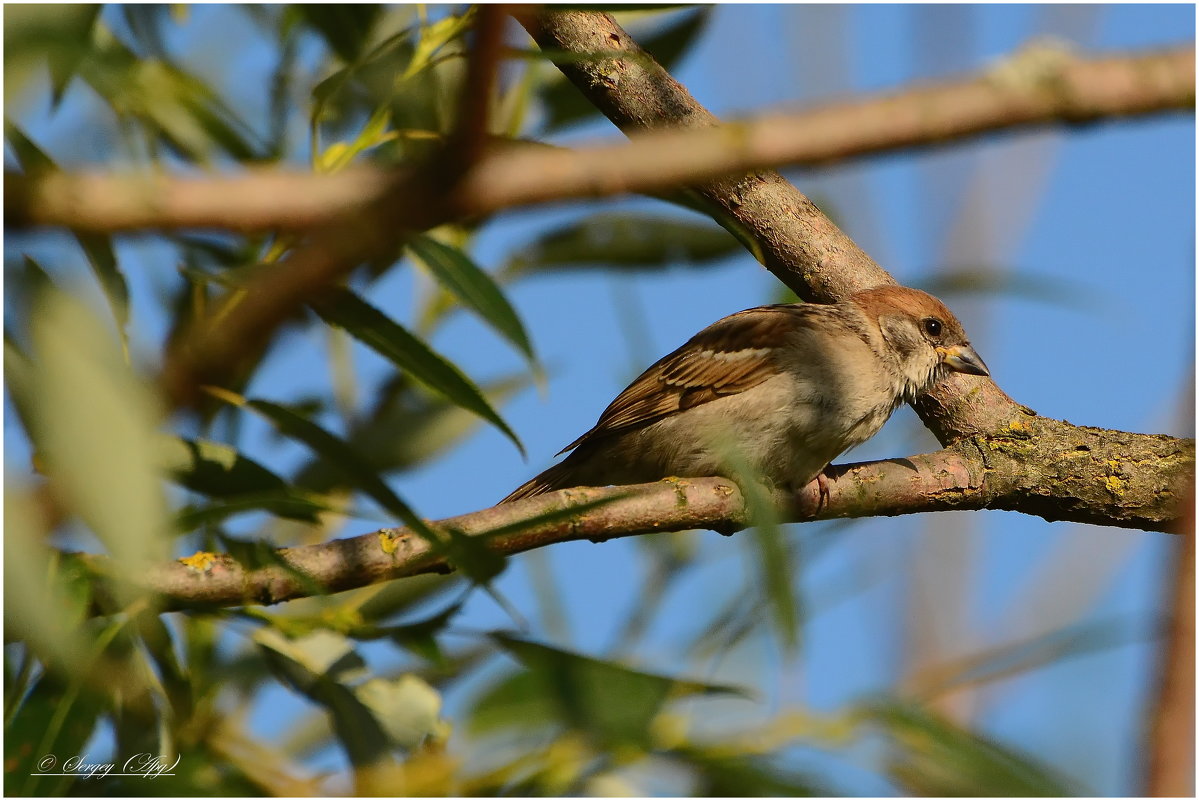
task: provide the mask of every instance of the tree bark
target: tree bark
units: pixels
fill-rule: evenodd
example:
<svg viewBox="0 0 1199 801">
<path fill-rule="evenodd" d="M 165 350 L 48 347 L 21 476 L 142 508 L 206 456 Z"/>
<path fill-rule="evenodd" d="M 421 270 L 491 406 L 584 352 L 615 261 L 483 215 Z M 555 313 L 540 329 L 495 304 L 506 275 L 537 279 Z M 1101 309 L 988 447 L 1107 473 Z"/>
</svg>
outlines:
<svg viewBox="0 0 1199 801">
<path fill-rule="evenodd" d="M 771 500 L 785 522 L 958 510 L 1008 509 L 1060 520 L 1163 531 L 1172 530 L 1178 495 L 1187 493 L 1195 445 L 1172 438 L 1060 425 L 1038 428 L 1038 423 L 1015 421 L 1001 436 L 968 438 L 936 453 L 830 468 L 824 499 L 815 481 L 794 495 L 777 491 Z M 731 534 L 754 523 L 751 508 L 736 485 L 724 478 L 672 479 L 636 486 L 562 490 L 433 523 L 435 531 L 450 529 L 478 539 L 495 554 L 507 556 L 561 542 L 587 539 L 598 541 L 653 532 L 705 529 Z M 455 566 L 435 546 L 402 527 L 278 552 L 291 568 L 270 567 L 249 571 L 228 555 L 200 553 L 148 572 L 144 587 L 162 596 L 167 608 L 271 604 L 312 594 L 313 581 L 327 591 L 339 591 L 422 573 L 451 571 Z M 1160 464 L 1158 485 L 1122 467 L 1126 458 Z M 80 556 L 98 577 L 112 573 L 107 556 Z M 1030 460 L 1039 470 L 1026 469 Z M 553 520 L 535 522 L 549 514 Z"/>
</svg>

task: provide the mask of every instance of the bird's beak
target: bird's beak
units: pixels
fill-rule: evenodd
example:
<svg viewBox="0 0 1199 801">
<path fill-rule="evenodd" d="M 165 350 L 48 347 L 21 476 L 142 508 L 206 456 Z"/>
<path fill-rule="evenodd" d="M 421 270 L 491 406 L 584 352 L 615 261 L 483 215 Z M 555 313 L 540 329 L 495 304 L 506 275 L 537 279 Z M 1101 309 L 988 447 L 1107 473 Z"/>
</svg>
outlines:
<svg viewBox="0 0 1199 801">
<path fill-rule="evenodd" d="M 990 376 L 989 369 L 970 345 L 957 345 L 948 347 L 937 347 L 936 351 L 940 355 L 942 363 L 946 365 L 951 371 L 983 376 Z"/>
</svg>

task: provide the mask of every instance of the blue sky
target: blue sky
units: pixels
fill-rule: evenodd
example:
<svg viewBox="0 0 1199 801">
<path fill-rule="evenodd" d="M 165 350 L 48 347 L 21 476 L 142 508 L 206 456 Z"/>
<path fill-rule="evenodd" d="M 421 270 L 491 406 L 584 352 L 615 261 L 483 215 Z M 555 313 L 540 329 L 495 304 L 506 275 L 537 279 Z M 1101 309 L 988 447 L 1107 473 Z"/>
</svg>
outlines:
<svg viewBox="0 0 1199 801">
<path fill-rule="evenodd" d="M 902 282 L 918 284 L 963 267 L 1026 277 L 1042 289 L 1030 295 L 946 295 L 1003 390 L 1040 413 L 1085 425 L 1193 436 L 1195 150 L 1193 117 L 1170 115 L 1062 131 L 993 136 L 934 151 L 880 156 L 821 171 L 786 173 Z M 714 701 L 710 712 L 752 722 L 791 704 L 826 712 L 897 685 L 907 670 L 915 637 L 943 659 L 1035 634 L 1052 622 L 1119 620 L 1133 641 L 989 685 L 968 701 L 977 726 L 1040 756 L 1102 795 L 1132 792 L 1142 706 L 1151 677 L 1152 651 L 1144 642 L 1157 606 L 1163 565 L 1176 551 L 1164 535 L 1055 523 L 1009 512 L 949 514 L 868 521 L 828 536 L 824 525 L 791 526 L 789 536 L 806 548 L 827 536 L 834 542 L 799 570 L 795 578 L 812 609 L 800 659 L 785 665 L 772 641 L 759 635 L 728 655 L 712 677 L 762 687 L 761 703 Z M 1182 44 L 1194 39 L 1194 9 L 1188 5 L 1043 6 L 766 6 L 718 6 L 704 35 L 674 73 L 708 109 L 724 116 L 890 89 L 984 69 L 1035 37 L 1052 36 L 1089 55 Z M 721 315 L 775 299 L 778 283 L 746 254 L 700 270 L 681 265 L 653 274 L 564 273 L 520 282 L 510 293 L 551 376 L 546 393 L 525 391 L 501 410 L 529 449 L 527 463 L 498 431 L 482 427 L 464 445 L 390 484 L 427 517 L 443 517 L 487 507 L 537 470 L 591 424 L 615 394 L 645 366 Z M 571 633 L 564 645 L 597 654 L 611 645 L 644 579 L 635 541 L 556 545 L 533 558 L 553 573 Z M 634 659 L 645 669 L 671 672 L 679 668 L 678 645 L 740 585 L 728 577 L 749 570 L 738 542 L 707 532 L 692 535 L 702 563 L 672 589 Z M 271 56 L 254 30 L 229 8 L 193 7 L 189 23 L 167 43 L 225 91 L 234 107 L 260 105 Z M 496 267 L 537 232 L 604 208 L 685 215 L 652 200 L 635 198 L 504 213 L 483 229 L 472 252 L 480 266 Z M 96 163 L 109 143 L 81 126 L 104 110 L 77 84 L 55 117 L 32 105 L 18 109 L 28 131 L 65 164 Z M 152 355 L 163 333 L 153 298 L 173 276 L 171 251 L 147 238 L 123 239 L 120 254 L 133 288 L 140 349 Z M 524 370 L 520 356 L 469 315 L 459 313 L 438 333 L 434 344 L 479 381 Z M 278 400 L 329 386 L 322 336 L 291 334 L 285 353 L 261 373 L 250 394 Z M 881 458 L 931 450 L 936 444 L 906 408 L 851 459 Z M 410 320 L 419 286 L 411 271 L 402 269 L 377 286 L 370 297 L 392 315 Z M 529 577 L 537 562 L 515 559 L 497 585 L 543 636 Z M 891 792 L 864 769 L 877 754 L 865 742 L 828 773 L 850 792 Z M 455 624 L 466 631 L 512 625 L 494 603 L 478 592 Z M 248 421 L 249 443 L 276 467 L 297 463 L 303 450 L 270 439 L 256 422 Z M 304 705 L 280 692 L 254 724 L 263 731 L 280 731 Z M 28 454 L 10 413 L 6 418 L 5 465 L 21 471 Z M 82 258 L 59 243 L 30 246 L 83 276 Z M 594 123 L 554 139 L 567 144 L 617 135 L 607 123 Z M 354 350 L 364 382 L 377 381 L 390 369 L 371 352 Z M 345 535 L 372 530 L 373 522 L 350 522 Z M 828 766 L 827 759 L 803 753 L 800 762 Z M 465 700 L 449 698 L 451 716 Z"/>
</svg>

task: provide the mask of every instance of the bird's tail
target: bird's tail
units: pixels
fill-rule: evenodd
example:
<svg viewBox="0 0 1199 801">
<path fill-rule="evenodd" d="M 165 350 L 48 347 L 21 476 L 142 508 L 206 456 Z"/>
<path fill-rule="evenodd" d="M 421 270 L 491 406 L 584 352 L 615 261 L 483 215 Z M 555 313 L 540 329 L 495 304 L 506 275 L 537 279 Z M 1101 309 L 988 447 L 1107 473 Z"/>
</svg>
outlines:
<svg viewBox="0 0 1199 801">
<path fill-rule="evenodd" d="M 521 485 L 498 503 L 502 504 L 526 498 L 561 489 L 578 486 L 579 482 L 574 479 L 574 470 L 569 458 L 562 462 L 549 468 L 528 481 Z"/>
</svg>

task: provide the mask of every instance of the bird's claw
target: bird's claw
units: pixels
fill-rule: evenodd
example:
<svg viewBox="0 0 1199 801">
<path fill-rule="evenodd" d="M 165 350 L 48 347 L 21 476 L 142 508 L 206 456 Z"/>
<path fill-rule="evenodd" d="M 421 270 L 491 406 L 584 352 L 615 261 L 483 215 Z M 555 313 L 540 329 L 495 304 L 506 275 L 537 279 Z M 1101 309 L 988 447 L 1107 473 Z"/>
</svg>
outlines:
<svg viewBox="0 0 1199 801">
<path fill-rule="evenodd" d="M 818 515 L 831 501 L 831 496 L 828 482 L 829 476 L 827 472 L 828 468 L 826 465 L 817 476 L 816 480 L 818 487 L 818 502 L 816 512 Z"/>
</svg>

